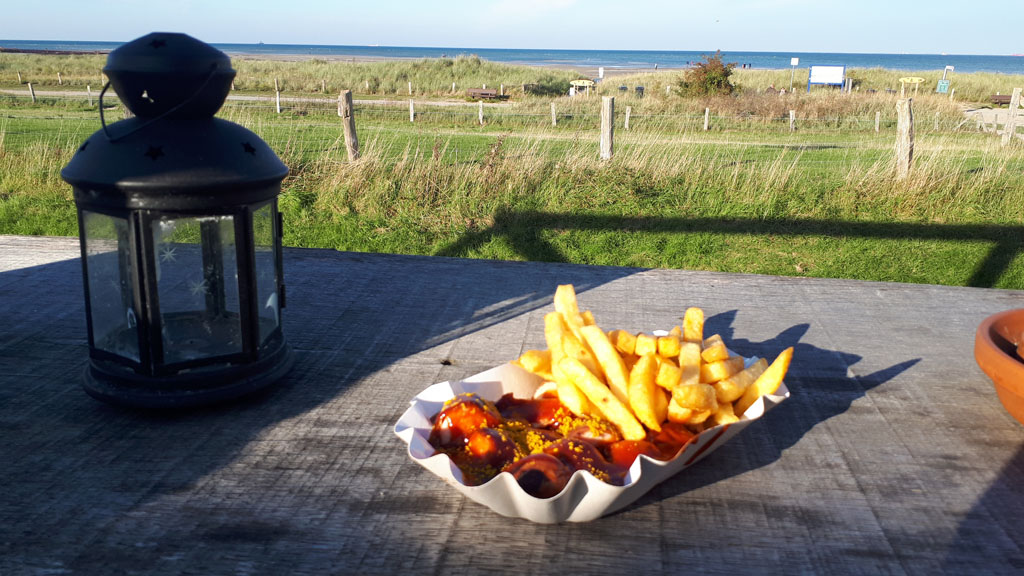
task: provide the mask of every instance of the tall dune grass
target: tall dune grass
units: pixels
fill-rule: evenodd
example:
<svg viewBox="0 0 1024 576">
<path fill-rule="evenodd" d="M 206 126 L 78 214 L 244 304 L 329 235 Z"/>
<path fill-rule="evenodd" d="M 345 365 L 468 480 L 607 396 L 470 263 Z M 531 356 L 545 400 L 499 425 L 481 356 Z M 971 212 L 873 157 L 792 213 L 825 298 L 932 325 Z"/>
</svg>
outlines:
<svg viewBox="0 0 1024 576">
<path fill-rule="evenodd" d="M 415 97 L 450 97 L 452 82 L 456 83 L 456 95 L 462 95 L 467 87 L 498 87 L 503 84 L 517 98 L 523 97 L 521 85 L 537 84 L 545 96 L 568 93 L 568 81 L 580 77 L 579 71 L 507 65 L 487 61 L 473 55 L 455 55 L 449 57 L 370 62 L 310 58 L 291 61 L 261 59 L 249 56 L 234 56 L 233 65 L 237 71 L 236 89 L 245 92 L 273 92 L 275 77 L 286 93 L 321 94 L 325 85 L 331 95 L 342 89 L 350 89 L 359 94 L 408 97 L 408 83 L 412 82 Z M 103 80 L 101 71 L 106 57 L 102 55 L 50 55 L 2 53 L 0 57 L 0 87 L 18 86 L 17 74 L 21 72 L 22 80 L 41 88 L 58 88 L 58 71 L 64 87 L 81 89 L 88 85 L 98 90 Z M 899 90 L 901 77 L 914 76 L 925 78 L 916 93 L 917 97 L 933 94 L 942 70 L 914 71 L 871 68 L 847 70 L 856 92 L 883 94 L 888 90 Z M 987 103 L 990 95 L 997 93 L 1008 94 L 1016 87 L 1024 87 L 1024 75 L 955 72 L 949 77 L 959 102 Z M 635 86 L 643 86 L 647 97 L 659 99 L 680 82 L 682 70 L 665 70 L 658 72 L 641 72 L 606 78 L 596 90 L 605 95 L 628 96 L 617 89 L 627 85 L 630 97 L 635 96 Z M 770 86 L 789 89 L 791 70 L 737 69 L 731 78 L 743 94 L 760 93 Z M 805 94 L 809 69 L 796 69 L 793 82 L 796 94 Z M 815 87 L 811 92 L 830 92 L 829 88 Z"/>
</svg>

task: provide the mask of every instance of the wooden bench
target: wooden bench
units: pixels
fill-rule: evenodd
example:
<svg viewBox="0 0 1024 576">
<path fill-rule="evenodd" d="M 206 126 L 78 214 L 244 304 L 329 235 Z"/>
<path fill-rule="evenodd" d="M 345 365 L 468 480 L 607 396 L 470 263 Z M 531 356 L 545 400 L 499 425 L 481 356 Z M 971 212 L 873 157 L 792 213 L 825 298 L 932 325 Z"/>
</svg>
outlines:
<svg viewBox="0 0 1024 576">
<path fill-rule="evenodd" d="M 1005 105 L 1009 105 L 1011 101 L 1011 95 L 1005 95 L 998 94 L 990 96 L 991 103 L 996 106 Z"/>
<path fill-rule="evenodd" d="M 504 99 L 508 96 L 499 95 L 497 90 L 491 89 L 479 89 L 471 88 L 466 91 L 467 98 L 474 99 Z"/>
</svg>

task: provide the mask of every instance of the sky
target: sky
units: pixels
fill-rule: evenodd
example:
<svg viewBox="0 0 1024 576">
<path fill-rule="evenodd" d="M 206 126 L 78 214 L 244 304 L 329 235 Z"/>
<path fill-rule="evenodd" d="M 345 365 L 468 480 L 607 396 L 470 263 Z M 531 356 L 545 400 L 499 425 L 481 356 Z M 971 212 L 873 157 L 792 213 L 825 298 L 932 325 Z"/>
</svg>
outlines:
<svg viewBox="0 0 1024 576">
<path fill-rule="evenodd" d="M 209 43 L 240 43 L 407 46 L 481 48 L 726 51 L 993 54 L 1024 53 L 1024 37 L 1012 27 L 1024 21 L 1024 2 L 1013 0 L 973 10 L 970 3 L 948 0 L 634 0 L 630 1 L 582 0 L 366 0 L 362 2 L 319 0 L 41 0 L 5 2 L 0 23 L 0 39 L 127 41 L 153 31 L 183 32 Z"/>
</svg>

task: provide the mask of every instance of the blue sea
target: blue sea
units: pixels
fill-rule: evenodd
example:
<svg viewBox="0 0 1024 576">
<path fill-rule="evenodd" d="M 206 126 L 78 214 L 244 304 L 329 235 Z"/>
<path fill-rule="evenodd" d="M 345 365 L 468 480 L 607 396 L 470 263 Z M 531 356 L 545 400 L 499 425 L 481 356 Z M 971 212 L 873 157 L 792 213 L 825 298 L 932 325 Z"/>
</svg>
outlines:
<svg viewBox="0 0 1024 576">
<path fill-rule="evenodd" d="M 452 57 L 471 54 L 495 62 L 541 66 L 618 69 L 665 68 L 681 68 L 689 66 L 711 51 L 577 50 L 550 49 L 508 49 L 448 47 L 346 46 L 279 44 L 214 44 L 215 47 L 231 55 L 303 55 L 311 57 L 342 56 L 383 59 Z M 725 61 L 762 69 L 790 69 L 791 58 L 799 58 L 799 69 L 814 65 L 842 65 L 852 68 L 881 68 L 897 70 L 942 71 L 947 66 L 954 66 L 954 73 L 989 72 L 1009 74 L 1024 74 L 1024 55 L 872 54 L 860 53 L 766 52 L 722 51 Z M 0 48 L 23 50 L 50 50 L 80 52 L 109 51 L 119 46 L 121 42 L 91 42 L 11 40 L 0 39 Z"/>
</svg>

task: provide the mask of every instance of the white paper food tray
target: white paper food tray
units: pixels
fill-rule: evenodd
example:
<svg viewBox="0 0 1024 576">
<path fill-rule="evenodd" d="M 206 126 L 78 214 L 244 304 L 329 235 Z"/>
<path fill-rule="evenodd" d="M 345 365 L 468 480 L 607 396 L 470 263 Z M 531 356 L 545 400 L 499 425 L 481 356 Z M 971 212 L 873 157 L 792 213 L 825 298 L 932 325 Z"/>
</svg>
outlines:
<svg viewBox="0 0 1024 576">
<path fill-rule="evenodd" d="M 440 411 L 446 401 L 461 393 L 472 392 L 488 400 L 495 401 L 508 392 L 519 398 L 532 398 L 535 390 L 543 383 L 540 378 L 512 364 L 504 364 L 455 383 L 443 382 L 430 386 L 417 395 L 395 426 L 395 432 L 408 446 L 408 455 L 417 463 L 428 469 L 467 497 L 490 508 L 503 516 L 523 518 L 537 523 L 588 522 L 620 509 L 635 501 L 654 486 L 693 464 L 712 452 L 744 428 L 790 396 L 784 382 L 774 394 L 758 399 L 737 422 L 705 430 L 670 461 L 659 461 L 641 454 L 630 468 L 622 486 L 616 486 L 602 482 L 586 471 L 576 471 L 562 492 L 552 498 L 540 499 L 526 493 L 510 473 L 501 473 L 483 485 L 469 486 L 462 483 L 462 474 L 447 455 L 437 453 L 428 440 L 432 427 L 431 418 Z M 748 365 L 755 359 L 747 359 Z"/>
</svg>

